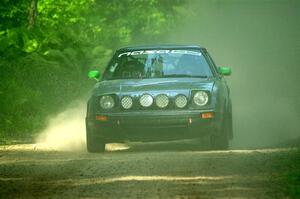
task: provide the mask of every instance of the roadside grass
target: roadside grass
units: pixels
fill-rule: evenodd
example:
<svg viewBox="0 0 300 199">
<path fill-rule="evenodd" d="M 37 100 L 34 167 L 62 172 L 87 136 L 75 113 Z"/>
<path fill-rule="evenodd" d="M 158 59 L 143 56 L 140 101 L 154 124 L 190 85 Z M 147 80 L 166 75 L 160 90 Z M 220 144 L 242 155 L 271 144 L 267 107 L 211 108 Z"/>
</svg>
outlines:
<svg viewBox="0 0 300 199">
<path fill-rule="evenodd" d="M 290 153 L 290 157 L 287 163 L 287 167 L 288 169 L 286 174 L 284 175 L 283 182 L 285 194 L 291 198 L 299 199 L 300 197 L 300 146 L 297 146 L 297 150 L 296 152 L 294 151 Z"/>
<path fill-rule="evenodd" d="M 30 135 L 26 134 L 26 136 L 22 135 L 24 136 L 17 135 L 19 136 L 13 136 L 1 135 L 0 133 L 0 145 L 6 145 L 23 144 L 29 144 L 34 143 L 34 141 L 35 135 Z"/>
</svg>

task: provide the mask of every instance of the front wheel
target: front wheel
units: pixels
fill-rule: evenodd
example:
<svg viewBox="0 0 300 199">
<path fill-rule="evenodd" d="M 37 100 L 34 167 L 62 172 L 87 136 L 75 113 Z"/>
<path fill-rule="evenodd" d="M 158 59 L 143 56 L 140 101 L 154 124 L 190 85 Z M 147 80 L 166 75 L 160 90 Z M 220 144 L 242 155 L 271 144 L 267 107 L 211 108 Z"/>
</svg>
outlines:
<svg viewBox="0 0 300 199">
<path fill-rule="evenodd" d="M 104 152 L 105 150 L 105 142 L 102 142 L 104 141 L 100 139 L 91 135 L 91 133 L 87 131 L 86 134 L 86 139 L 87 151 L 93 153 L 97 153 Z"/>
<path fill-rule="evenodd" d="M 211 149 L 216 150 L 228 150 L 229 146 L 229 141 L 227 135 L 227 134 L 220 132 L 216 134 L 215 134 L 210 137 L 211 147 Z"/>
<path fill-rule="evenodd" d="M 229 134 L 231 118 L 229 117 L 224 117 L 223 121 L 221 121 L 221 124 L 216 128 L 215 132 L 211 135 L 210 139 L 211 145 L 211 149 L 216 150 L 228 150 L 229 146 Z"/>
</svg>

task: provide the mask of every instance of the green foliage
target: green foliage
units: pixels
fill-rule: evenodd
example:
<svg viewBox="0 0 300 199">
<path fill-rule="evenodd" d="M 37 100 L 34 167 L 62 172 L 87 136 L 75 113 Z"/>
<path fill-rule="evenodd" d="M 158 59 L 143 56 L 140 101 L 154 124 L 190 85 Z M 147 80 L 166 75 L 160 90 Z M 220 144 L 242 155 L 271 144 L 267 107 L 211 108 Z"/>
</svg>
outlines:
<svg viewBox="0 0 300 199">
<path fill-rule="evenodd" d="M 27 0 L 12 1 L 8 0 L 1 0 L 0 5 L 0 76 L 1 80 L 0 91 L 0 140 L 3 135 L 12 137 L 19 136 L 27 136 L 43 127 L 47 116 L 60 110 L 74 99 L 86 95 L 87 91 L 94 82 L 88 81 L 86 75 L 89 70 L 94 69 L 102 71 L 116 48 L 125 45 L 161 41 L 175 25 L 178 7 L 183 6 L 186 0 L 64 0 L 38 0 L 38 11 L 34 29 L 28 28 L 28 21 L 31 2 Z"/>
<path fill-rule="evenodd" d="M 39 0 L 39 22 L 42 30 L 55 35 L 60 34 L 59 38 L 63 38 L 65 43 L 81 45 L 91 45 L 100 44 L 110 48 L 114 48 L 120 45 L 125 45 L 136 41 L 136 38 L 147 37 L 147 41 L 152 41 L 168 31 L 174 25 L 175 11 L 174 6 L 182 4 L 183 1 L 166 0 L 162 1 L 154 0 L 156 1 L 126 0 L 122 1 L 110 0 L 112 1 L 104 0 L 101 1 L 89 0 L 74 1 L 70 0 Z"/>
<path fill-rule="evenodd" d="M 0 5 L 0 17 L 1 21 L 0 26 L 0 30 L 9 29 L 16 27 L 20 27 L 24 25 L 26 23 L 27 19 L 27 14 L 29 9 L 30 1 L 26 0 L 1 0 Z"/>
<path fill-rule="evenodd" d="M 38 38 L 36 38 L 35 34 L 29 31 L 26 28 L 22 27 L 18 27 L 20 28 L 15 28 L 3 30 L 1 31 L 2 33 L 0 36 L 0 55 L 4 56 L 5 57 L 15 57 L 17 52 L 22 53 L 20 52 L 31 53 L 37 51 L 39 47 L 39 43 Z"/>
</svg>

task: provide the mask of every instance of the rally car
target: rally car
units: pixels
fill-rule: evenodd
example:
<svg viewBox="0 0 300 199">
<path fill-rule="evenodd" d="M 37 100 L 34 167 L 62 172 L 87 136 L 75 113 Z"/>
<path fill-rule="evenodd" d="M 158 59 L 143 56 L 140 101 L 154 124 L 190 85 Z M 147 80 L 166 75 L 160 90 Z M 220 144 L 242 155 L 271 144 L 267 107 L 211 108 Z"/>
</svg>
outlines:
<svg viewBox="0 0 300 199">
<path fill-rule="evenodd" d="M 233 138 L 232 123 L 232 108 L 229 88 L 224 77 L 231 74 L 231 69 L 227 67 L 217 67 L 205 48 L 195 45 L 157 45 L 153 46 L 128 47 L 117 50 L 101 76 L 98 70 L 89 71 L 88 77 L 98 80 L 87 103 L 86 128 L 86 135 L 87 151 L 92 152 L 104 152 L 106 143 L 129 141 L 154 141 L 186 139 L 200 139 L 204 136 L 209 136 L 211 148 L 223 150 L 228 148 L 229 140 Z"/>
</svg>

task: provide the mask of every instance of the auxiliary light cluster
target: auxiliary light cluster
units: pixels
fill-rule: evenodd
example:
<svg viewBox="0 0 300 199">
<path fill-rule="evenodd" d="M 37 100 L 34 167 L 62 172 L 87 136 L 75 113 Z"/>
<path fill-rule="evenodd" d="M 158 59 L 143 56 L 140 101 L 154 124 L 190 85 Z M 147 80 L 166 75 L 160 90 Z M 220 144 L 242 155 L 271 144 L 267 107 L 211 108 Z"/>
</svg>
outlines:
<svg viewBox="0 0 300 199">
<path fill-rule="evenodd" d="M 152 95 L 148 94 L 143 94 L 139 99 L 139 105 L 145 108 L 151 107 L 154 103 L 158 108 L 167 108 L 170 103 L 170 98 L 165 94 L 160 94 L 158 95 L 154 98 Z M 204 91 L 197 91 L 193 96 L 192 101 L 198 106 L 203 106 L 207 104 L 208 102 L 208 94 Z M 111 96 L 110 95 L 100 96 L 100 105 L 102 109 L 110 109 L 114 107 L 116 103 L 115 104 L 115 99 Z M 187 106 L 188 102 L 188 98 L 184 95 L 180 94 L 176 96 L 175 95 L 174 104 L 176 107 L 181 109 Z M 120 103 L 122 107 L 123 108 L 127 110 L 131 109 L 134 105 L 134 101 L 132 97 L 127 95 L 122 97 Z"/>
</svg>

